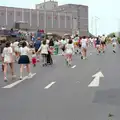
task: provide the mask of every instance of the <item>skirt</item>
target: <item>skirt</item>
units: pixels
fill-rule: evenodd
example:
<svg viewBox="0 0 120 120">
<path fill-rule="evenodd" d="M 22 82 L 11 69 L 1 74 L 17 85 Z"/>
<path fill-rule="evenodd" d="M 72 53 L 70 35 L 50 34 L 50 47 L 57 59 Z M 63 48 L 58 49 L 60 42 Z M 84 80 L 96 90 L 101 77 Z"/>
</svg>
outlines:
<svg viewBox="0 0 120 120">
<path fill-rule="evenodd" d="M 28 56 L 26 55 L 21 55 L 19 59 L 18 64 L 30 64 L 30 60 Z"/>
</svg>

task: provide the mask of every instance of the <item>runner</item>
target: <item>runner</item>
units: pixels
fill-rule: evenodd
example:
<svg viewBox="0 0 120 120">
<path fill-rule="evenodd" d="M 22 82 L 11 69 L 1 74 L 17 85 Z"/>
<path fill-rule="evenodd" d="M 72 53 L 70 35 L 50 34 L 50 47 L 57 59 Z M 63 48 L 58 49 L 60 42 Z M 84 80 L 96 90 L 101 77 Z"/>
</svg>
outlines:
<svg viewBox="0 0 120 120">
<path fill-rule="evenodd" d="M 63 56 L 65 51 L 65 46 L 67 43 L 64 37 L 61 41 L 61 48 L 63 52 L 62 53 Z"/>
<path fill-rule="evenodd" d="M 82 53 L 81 59 L 86 59 L 87 57 L 86 58 L 87 54 L 87 50 L 88 42 L 85 36 L 84 36 L 81 41 Z"/>
<path fill-rule="evenodd" d="M 100 52 L 100 43 L 101 45 L 99 37 L 97 37 L 96 44 L 97 51 L 98 53 L 96 54 L 100 54 L 101 50 Z"/>
<path fill-rule="evenodd" d="M 115 35 L 114 35 L 112 39 L 113 51 L 115 54 L 116 52 L 117 39 Z"/>
<path fill-rule="evenodd" d="M 74 49 L 74 45 L 72 44 L 72 40 L 70 39 L 68 43 L 67 45 L 66 43 L 65 50 L 65 54 L 66 52 L 65 58 L 66 56 L 66 62 L 68 66 L 71 66 L 72 62 L 72 56 Z"/>
<path fill-rule="evenodd" d="M 20 80 L 22 80 L 23 76 L 23 70 L 25 64 L 26 66 L 26 68 L 28 69 L 26 69 L 28 73 L 28 78 L 31 78 L 30 66 L 30 62 L 29 55 L 30 50 L 27 46 L 26 42 L 25 41 L 21 44 L 23 45 L 20 47 L 19 54 L 20 52 L 20 57 L 18 61 L 18 64 L 20 64 Z"/>
<path fill-rule="evenodd" d="M 101 38 L 101 49 L 104 54 L 105 52 L 105 43 L 106 45 L 105 40 L 106 38 L 104 34 Z"/>
<path fill-rule="evenodd" d="M 10 66 L 11 70 L 12 78 L 15 77 L 14 71 L 13 67 L 14 69 L 13 62 L 14 62 L 13 55 L 13 50 L 11 46 L 10 48 L 10 42 L 8 42 L 7 41 L 6 46 L 3 50 L 3 54 L 2 54 L 4 65 L 4 81 L 7 82 L 8 80 L 7 81 L 7 77 L 6 73 L 7 75 L 8 63 Z"/>
<path fill-rule="evenodd" d="M 15 53 L 15 61 L 17 62 L 18 61 L 19 53 L 19 48 L 18 44 L 19 44 L 18 40 L 17 40 L 12 44 L 13 50 Z"/>
<path fill-rule="evenodd" d="M 43 63 L 43 67 L 46 66 L 47 66 L 47 58 L 49 46 L 48 45 L 46 42 L 46 41 L 45 39 L 38 50 L 38 52 L 40 52 L 42 56 L 43 60 L 42 59 Z"/>
</svg>

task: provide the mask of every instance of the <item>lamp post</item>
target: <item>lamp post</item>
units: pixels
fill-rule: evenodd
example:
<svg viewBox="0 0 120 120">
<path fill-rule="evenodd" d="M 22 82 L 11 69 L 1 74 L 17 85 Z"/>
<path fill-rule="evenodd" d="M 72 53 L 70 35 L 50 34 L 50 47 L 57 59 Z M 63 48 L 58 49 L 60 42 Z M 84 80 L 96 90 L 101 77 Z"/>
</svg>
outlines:
<svg viewBox="0 0 120 120">
<path fill-rule="evenodd" d="M 46 32 L 46 1 L 44 0 L 44 32 Z"/>
<path fill-rule="evenodd" d="M 100 18 L 99 19 L 96 15 L 95 17 L 95 35 L 97 36 L 98 35 L 98 31 L 97 26 L 98 28 L 97 24 L 97 22 Z"/>
</svg>

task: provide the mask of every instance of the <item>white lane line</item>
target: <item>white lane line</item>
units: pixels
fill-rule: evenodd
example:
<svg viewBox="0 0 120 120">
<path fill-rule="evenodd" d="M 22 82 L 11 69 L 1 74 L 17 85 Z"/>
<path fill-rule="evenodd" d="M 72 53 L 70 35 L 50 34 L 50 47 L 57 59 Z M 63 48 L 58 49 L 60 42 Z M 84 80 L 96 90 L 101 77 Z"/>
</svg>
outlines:
<svg viewBox="0 0 120 120">
<path fill-rule="evenodd" d="M 49 89 L 52 85 L 56 83 L 57 82 L 52 82 L 43 89 Z"/>
<path fill-rule="evenodd" d="M 75 65 L 70 68 L 75 68 L 77 66 Z"/>
<path fill-rule="evenodd" d="M 25 76 L 25 78 L 24 76 L 22 80 L 19 80 L 13 83 L 3 87 L 1 88 L 11 88 L 15 86 L 25 80 L 28 79 L 28 76 Z M 31 78 L 35 75 L 37 74 L 35 73 L 34 72 L 31 76 Z"/>
</svg>

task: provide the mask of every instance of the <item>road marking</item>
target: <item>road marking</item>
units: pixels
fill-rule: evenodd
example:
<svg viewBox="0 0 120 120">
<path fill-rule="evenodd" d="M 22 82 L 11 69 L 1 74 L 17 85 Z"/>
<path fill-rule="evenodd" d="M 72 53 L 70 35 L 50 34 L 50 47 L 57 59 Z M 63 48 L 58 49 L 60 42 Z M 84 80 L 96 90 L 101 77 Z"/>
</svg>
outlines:
<svg viewBox="0 0 120 120">
<path fill-rule="evenodd" d="M 49 89 L 52 85 L 56 83 L 57 82 L 52 82 L 43 89 Z"/>
<path fill-rule="evenodd" d="M 24 76 L 22 80 L 19 80 L 13 83 L 3 87 L 1 88 L 11 88 L 15 86 L 25 80 L 28 79 L 28 76 L 25 76 L 25 78 Z M 37 74 L 35 73 L 34 72 L 31 76 L 31 78 L 35 75 Z"/>
<path fill-rule="evenodd" d="M 70 68 L 75 68 L 77 66 L 75 65 Z"/>
<path fill-rule="evenodd" d="M 99 72 L 98 72 L 94 75 L 91 77 L 95 77 L 92 82 L 87 86 L 89 87 L 98 87 L 100 83 L 100 77 L 104 77 L 104 76 L 100 70 Z"/>
</svg>

